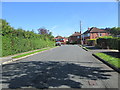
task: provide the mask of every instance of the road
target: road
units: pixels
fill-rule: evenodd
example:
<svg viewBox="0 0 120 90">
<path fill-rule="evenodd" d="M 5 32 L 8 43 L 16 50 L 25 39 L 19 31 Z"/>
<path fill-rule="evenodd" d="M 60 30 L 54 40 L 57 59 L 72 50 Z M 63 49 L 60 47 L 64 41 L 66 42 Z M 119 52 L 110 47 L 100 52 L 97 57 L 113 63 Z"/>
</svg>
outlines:
<svg viewBox="0 0 120 90">
<path fill-rule="evenodd" d="M 2 84 L 3 88 L 10 88 L 14 89 L 21 88 L 35 88 L 39 89 L 40 88 L 118 88 L 118 73 L 114 71 L 114 70 L 104 64 L 94 57 L 93 57 L 91 53 L 84 50 L 80 47 L 76 45 L 66 45 L 59 47 L 37 54 L 34 55 L 15 62 L 13 63 L 7 64 L 3 66 L 2 77 Z"/>
</svg>

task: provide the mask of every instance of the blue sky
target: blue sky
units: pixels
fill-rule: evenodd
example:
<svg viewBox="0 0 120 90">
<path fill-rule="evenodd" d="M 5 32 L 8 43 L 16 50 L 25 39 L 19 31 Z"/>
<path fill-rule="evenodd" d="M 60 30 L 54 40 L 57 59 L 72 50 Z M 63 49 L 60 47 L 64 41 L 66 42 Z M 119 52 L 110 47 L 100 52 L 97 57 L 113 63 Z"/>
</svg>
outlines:
<svg viewBox="0 0 120 90">
<path fill-rule="evenodd" d="M 43 27 L 50 30 L 53 34 L 55 36 L 59 35 L 64 36 L 69 36 L 75 32 L 75 31 L 79 31 L 80 23 L 80 19 L 82 22 L 82 32 L 86 31 L 88 27 L 96 27 L 100 28 L 113 27 L 118 26 L 118 3 L 116 2 L 3 2 L 2 5 L 2 18 L 7 20 L 13 28 L 21 28 L 25 30 L 30 30 L 34 29 L 35 32 L 37 32 L 37 29 Z"/>
</svg>

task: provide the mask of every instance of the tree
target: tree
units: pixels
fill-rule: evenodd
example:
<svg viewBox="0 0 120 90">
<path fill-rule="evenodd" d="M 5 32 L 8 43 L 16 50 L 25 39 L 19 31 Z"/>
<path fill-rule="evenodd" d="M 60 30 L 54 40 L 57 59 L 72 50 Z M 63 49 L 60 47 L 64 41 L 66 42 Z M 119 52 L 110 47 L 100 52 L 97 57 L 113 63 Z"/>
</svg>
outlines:
<svg viewBox="0 0 120 90">
<path fill-rule="evenodd" d="M 107 31 L 113 36 L 115 36 L 120 35 L 120 27 L 114 27 L 112 28 L 106 28 Z"/>
<path fill-rule="evenodd" d="M 48 30 L 45 28 L 39 28 L 38 30 L 38 34 L 40 34 L 45 35 L 45 34 L 49 35 L 50 34 L 49 30 Z"/>
<path fill-rule="evenodd" d="M 3 37 L 5 35 L 11 34 L 14 30 L 14 28 L 10 26 L 8 22 L 5 21 L 7 20 L 0 20 L 2 23 L 1 27 L 2 26 L 1 30 L 2 32 Z"/>
</svg>

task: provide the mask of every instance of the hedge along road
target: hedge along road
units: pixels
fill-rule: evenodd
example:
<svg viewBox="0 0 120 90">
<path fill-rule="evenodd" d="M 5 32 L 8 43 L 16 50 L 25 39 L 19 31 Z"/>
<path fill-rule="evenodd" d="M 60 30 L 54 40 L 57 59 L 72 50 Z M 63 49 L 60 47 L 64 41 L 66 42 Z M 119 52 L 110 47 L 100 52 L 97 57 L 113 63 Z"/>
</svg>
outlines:
<svg viewBox="0 0 120 90">
<path fill-rule="evenodd" d="M 95 58 L 93 57 L 91 53 L 84 50 L 80 47 L 76 45 L 66 45 L 46 51 L 42 53 L 37 54 L 9 64 L 3 65 L 2 78 L 2 88 L 15 88 L 13 89 L 22 88 L 67 88 L 118 88 L 118 73 Z"/>
</svg>

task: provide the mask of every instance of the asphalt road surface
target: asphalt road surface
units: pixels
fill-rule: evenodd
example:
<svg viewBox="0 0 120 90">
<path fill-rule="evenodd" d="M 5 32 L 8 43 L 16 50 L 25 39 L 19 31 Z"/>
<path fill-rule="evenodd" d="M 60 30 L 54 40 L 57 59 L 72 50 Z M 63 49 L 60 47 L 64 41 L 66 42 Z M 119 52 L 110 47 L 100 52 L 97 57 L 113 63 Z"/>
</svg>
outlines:
<svg viewBox="0 0 120 90">
<path fill-rule="evenodd" d="M 112 69 L 104 64 L 94 57 L 93 57 L 91 53 L 84 50 L 80 47 L 76 45 L 66 45 L 59 47 L 37 54 L 34 55 L 20 60 L 13 63 L 7 64 L 2 66 L 2 88 L 9 88 L 13 89 L 22 88 L 33 88 L 37 89 L 50 88 L 118 88 L 118 73 L 116 72 Z"/>
</svg>

